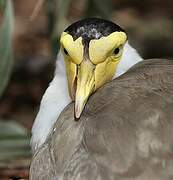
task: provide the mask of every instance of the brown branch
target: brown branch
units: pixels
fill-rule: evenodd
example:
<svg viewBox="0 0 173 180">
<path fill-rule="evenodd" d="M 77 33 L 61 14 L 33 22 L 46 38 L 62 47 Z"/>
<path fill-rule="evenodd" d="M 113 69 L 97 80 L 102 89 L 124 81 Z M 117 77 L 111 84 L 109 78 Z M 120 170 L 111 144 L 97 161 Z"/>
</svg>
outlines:
<svg viewBox="0 0 173 180">
<path fill-rule="evenodd" d="M 44 2 L 44 0 L 38 0 L 38 1 L 30 17 L 31 22 L 32 21 L 36 18 L 42 7 Z"/>
</svg>

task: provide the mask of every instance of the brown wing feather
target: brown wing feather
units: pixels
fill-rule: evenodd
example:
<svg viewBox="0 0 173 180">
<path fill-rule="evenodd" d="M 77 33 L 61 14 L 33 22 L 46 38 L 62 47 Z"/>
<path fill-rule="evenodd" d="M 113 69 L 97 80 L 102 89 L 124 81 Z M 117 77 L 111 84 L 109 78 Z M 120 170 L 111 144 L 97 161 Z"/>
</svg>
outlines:
<svg viewBox="0 0 173 180">
<path fill-rule="evenodd" d="M 136 65 L 123 75 L 98 90 L 89 100 L 84 111 L 82 116 L 78 122 L 74 121 L 73 115 L 73 104 L 67 107 L 55 125 L 55 129 L 45 144 L 34 157 L 30 168 L 31 179 L 48 179 L 45 177 L 57 178 L 65 180 L 93 180 L 97 179 L 106 180 L 169 180 L 173 179 L 173 61 L 169 60 L 156 59 L 154 60 L 147 60 Z"/>
</svg>

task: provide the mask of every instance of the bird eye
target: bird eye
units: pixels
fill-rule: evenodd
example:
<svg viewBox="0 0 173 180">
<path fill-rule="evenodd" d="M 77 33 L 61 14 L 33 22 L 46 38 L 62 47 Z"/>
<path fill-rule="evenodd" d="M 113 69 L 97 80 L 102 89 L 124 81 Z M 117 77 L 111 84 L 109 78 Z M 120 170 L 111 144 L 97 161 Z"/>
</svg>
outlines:
<svg viewBox="0 0 173 180">
<path fill-rule="evenodd" d="M 68 53 L 66 49 L 64 47 L 64 52 L 67 56 L 68 54 Z"/>
<path fill-rule="evenodd" d="M 116 56 L 119 52 L 121 50 L 118 48 L 117 47 L 114 51 L 114 53 Z"/>
</svg>

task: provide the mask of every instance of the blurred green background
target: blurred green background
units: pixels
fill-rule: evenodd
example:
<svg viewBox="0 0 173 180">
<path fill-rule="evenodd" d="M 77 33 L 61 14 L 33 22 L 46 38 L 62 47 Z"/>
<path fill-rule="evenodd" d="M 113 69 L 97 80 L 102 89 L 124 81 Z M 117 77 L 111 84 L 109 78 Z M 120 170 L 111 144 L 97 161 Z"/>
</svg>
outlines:
<svg viewBox="0 0 173 180">
<path fill-rule="evenodd" d="M 144 58 L 162 57 L 169 58 L 173 58 L 173 13 L 172 9 L 173 5 L 173 1 L 167 0 L 143 0 L 142 2 L 137 0 L 47 0 L 0 0 L 0 179 L 13 179 L 16 177 L 20 177 L 24 179 L 28 179 L 28 171 L 31 155 L 29 145 L 30 131 L 34 119 L 38 110 L 41 98 L 44 92 L 52 78 L 54 71 L 54 65 L 59 46 L 58 41 L 60 34 L 66 26 L 77 20 L 87 17 L 102 17 L 113 21 L 120 25 L 127 31 L 130 44 L 136 48 Z"/>
</svg>

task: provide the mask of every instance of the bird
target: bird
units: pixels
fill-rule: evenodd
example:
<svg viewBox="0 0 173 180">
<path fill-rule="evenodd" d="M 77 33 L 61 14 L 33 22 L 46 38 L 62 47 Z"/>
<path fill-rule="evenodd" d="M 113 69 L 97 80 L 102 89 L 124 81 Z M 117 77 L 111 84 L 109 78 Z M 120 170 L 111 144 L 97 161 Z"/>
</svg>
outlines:
<svg viewBox="0 0 173 180">
<path fill-rule="evenodd" d="M 34 122 L 32 129 L 31 147 L 33 152 L 34 152 L 43 144 L 50 133 L 54 124 L 62 111 L 70 102 L 74 101 L 74 93 L 75 83 L 81 83 L 76 81 L 77 74 L 73 74 L 80 69 L 80 67 L 88 70 L 88 72 L 83 73 L 90 73 L 89 71 L 94 71 L 95 76 L 95 83 L 92 84 L 92 88 L 91 93 L 97 90 L 103 84 L 119 76 L 128 70 L 132 66 L 138 62 L 143 60 L 134 48 L 130 46 L 127 40 L 127 36 L 125 32 L 121 27 L 114 23 L 107 20 L 96 18 L 88 18 L 74 23 L 64 30 L 61 36 L 60 41 L 61 48 L 58 54 L 56 63 L 56 67 L 53 80 L 52 80 L 44 94 L 41 101 L 39 110 Z M 79 102 L 76 104 L 76 111 L 82 101 L 78 99 L 75 100 Z M 76 112 L 77 117 L 81 114 L 83 107 Z M 106 64 L 102 63 L 106 59 Z M 96 68 L 95 71 L 91 69 L 91 68 Z M 113 62 L 108 64 L 109 60 Z M 92 56 L 91 59 L 87 56 Z M 83 78 L 82 83 L 85 83 Z M 92 66 L 87 68 L 87 66 Z M 99 77 L 101 76 L 105 78 Z M 79 62 L 84 61 L 81 63 Z"/>
<path fill-rule="evenodd" d="M 57 59 L 54 79 L 50 84 L 43 97 L 38 114 L 33 127 L 32 143 L 34 152 L 30 168 L 30 180 L 38 179 L 79 180 L 169 180 L 173 179 L 173 113 L 173 61 L 168 59 L 153 59 L 143 60 L 136 50 L 128 44 L 127 33 L 119 26 L 111 21 L 95 18 L 90 18 L 75 22 L 66 29 L 62 34 L 60 39 L 61 49 Z M 40 136 L 43 132 L 38 132 L 40 127 L 46 132 L 44 138 Z M 60 101 L 63 104 L 58 109 Z M 61 83 L 57 84 L 59 78 Z"/>
</svg>

